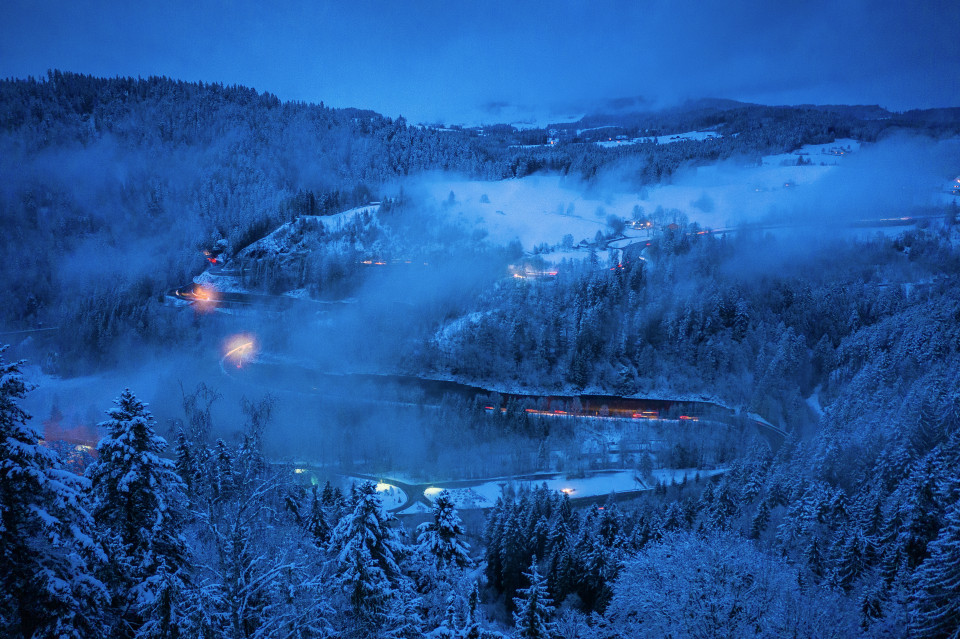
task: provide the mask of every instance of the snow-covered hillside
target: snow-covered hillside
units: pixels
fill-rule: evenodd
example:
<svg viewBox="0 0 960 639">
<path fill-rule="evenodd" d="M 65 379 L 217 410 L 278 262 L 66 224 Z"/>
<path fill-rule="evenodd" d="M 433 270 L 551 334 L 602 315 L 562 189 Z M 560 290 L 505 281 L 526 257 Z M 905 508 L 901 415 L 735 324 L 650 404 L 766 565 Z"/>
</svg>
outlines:
<svg viewBox="0 0 960 639">
<path fill-rule="evenodd" d="M 629 187 L 624 179 L 605 180 L 599 190 L 596 185 L 586 185 L 568 176 L 540 175 L 495 182 L 460 179 L 431 179 L 421 183 L 421 192 L 426 202 L 442 209 L 464 226 L 485 232 L 487 241 L 500 244 L 518 241 L 529 251 L 541 244 L 559 247 L 567 234 L 571 235 L 575 246 L 582 240 L 592 242 L 598 231 L 609 232 L 608 217 L 613 216 L 629 221 L 635 217 L 646 218 L 660 213 L 665 223 L 680 215 L 707 228 L 719 229 L 784 216 L 798 223 L 805 222 L 796 212 L 822 199 L 829 207 L 830 197 L 816 190 L 826 177 L 837 171 L 857 171 L 857 185 L 869 181 L 870 159 L 857 163 L 854 169 L 846 168 L 857 156 L 871 153 L 854 139 L 838 139 L 831 143 L 805 146 L 792 152 L 762 157 L 759 162 L 745 159 L 691 168 L 677 173 L 668 181 L 643 188 Z M 666 137 L 665 143 L 682 139 L 708 139 L 713 132 L 690 132 Z"/>
<path fill-rule="evenodd" d="M 380 203 L 373 203 L 368 205 L 352 208 L 336 214 L 327 216 L 315 216 L 305 215 L 297 217 L 294 221 L 283 224 L 266 236 L 244 248 L 237 254 L 241 258 L 261 253 L 289 253 L 312 250 L 314 246 L 315 234 L 307 231 L 316 231 L 321 227 L 327 232 L 338 230 L 351 221 L 358 215 L 365 214 L 376 215 L 380 207 Z"/>
</svg>

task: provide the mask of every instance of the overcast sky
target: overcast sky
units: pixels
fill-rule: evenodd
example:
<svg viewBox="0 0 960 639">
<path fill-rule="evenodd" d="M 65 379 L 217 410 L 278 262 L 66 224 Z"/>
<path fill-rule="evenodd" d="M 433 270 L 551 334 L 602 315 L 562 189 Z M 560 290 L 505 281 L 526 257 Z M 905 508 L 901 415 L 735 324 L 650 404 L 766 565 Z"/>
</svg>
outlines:
<svg viewBox="0 0 960 639">
<path fill-rule="evenodd" d="M 165 75 L 179 79 L 243 84 L 290 99 L 369 108 L 413 121 L 467 122 L 509 120 L 527 111 L 573 114 L 605 98 L 642 96 L 663 105 L 698 97 L 721 97 L 772 104 L 823 103 L 878 104 L 897 111 L 915 107 L 960 106 L 960 1 L 732 0 L 725 2 L 658 0 L 567 2 L 490 1 L 456 2 L 399 1 L 169 0 L 163 2 L 7 0 L 0 14 L 0 77 L 41 76 L 53 68 L 105 76 Z"/>
</svg>

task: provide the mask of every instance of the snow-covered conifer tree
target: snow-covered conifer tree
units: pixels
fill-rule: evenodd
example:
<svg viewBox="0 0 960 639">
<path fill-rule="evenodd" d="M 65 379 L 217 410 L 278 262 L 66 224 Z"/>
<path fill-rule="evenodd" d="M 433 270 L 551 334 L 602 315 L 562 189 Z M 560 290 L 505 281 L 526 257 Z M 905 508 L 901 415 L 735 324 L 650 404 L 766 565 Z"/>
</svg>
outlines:
<svg viewBox="0 0 960 639">
<path fill-rule="evenodd" d="M 93 521 L 82 503 L 82 494 L 87 485 L 86 481 L 63 469 L 56 453 L 40 444 L 38 434 L 28 423 L 30 416 L 17 404 L 30 388 L 21 375 L 22 362 L 6 363 L 1 356 L 6 347 L 0 349 L 0 635 L 7 637 L 65 637 L 74 638 L 103 636 L 101 609 L 107 598 L 106 587 L 93 576 L 95 568 L 104 558 L 102 550 L 93 537 Z"/>
<path fill-rule="evenodd" d="M 502 585 L 502 563 L 500 549 L 502 544 L 503 524 L 505 517 L 505 505 L 502 497 L 498 497 L 494 506 L 487 515 L 486 522 L 483 533 L 483 540 L 485 547 L 485 558 L 487 581 L 498 590 Z"/>
<path fill-rule="evenodd" d="M 423 621 L 420 611 L 422 600 L 417 594 L 410 580 L 404 579 L 399 581 L 392 595 L 389 608 L 383 622 L 384 635 L 389 639 L 421 639 L 423 635 Z"/>
<path fill-rule="evenodd" d="M 446 609 L 440 625 L 429 633 L 429 639 L 453 639 L 458 636 L 458 632 L 463 623 L 459 609 L 463 603 L 459 596 L 455 591 L 451 591 L 446 598 Z"/>
<path fill-rule="evenodd" d="M 479 587 L 475 581 L 468 600 L 466 616 L 461 633 L 462 639 L 481 639 L 484 633 L 481 627 L 482 619 L 482 613 L 480 609 L 480 600 Z"/>
<path fill-rule="evenodd" d="M 169 583 L 184 578 L 183 569 L 187 560 L 187 548 L 182 534 L 185 485 L 176 471 L 174 462 L 159 455 L 166 449 L 166 441 L 155 433 L 153 416 L 130 390 L 126 389 L 108 412 L 110 419 L 100 424 L 108 432 L 98 445 L 98 460 L 86 471 L 92 485 L 92 512 L 97 525 L 108 534 L 111 564 L 116 577 L 111 587 L 118 616 L 114 630 L 114 636 L 129 636 L 144 623 L 139 611 L 151 611 L 162 616 L 170 616 L 171 610 L 159 610 L 153 605 L 159 593 L 179 592 L 180 586 Z"/>
<path fill-rule="evenodd" d="M 417 541 L 420 552 L 433 558 L 436 563 L 437 568 L 441 570 L 448 566 L 465 567 L 471 565 L 472 561 L 469 556 L 469 545 L 460 538 L 465 532 L 449 491 L 443 491 L 437 495 L 434 505 L 434 521 L 421 524 L 417 530 L 418 534 Z"/>
<path fill-rule="evenodd" d="M 337 584 L 348 596 L 356 612 L 365 617 L 381 614 L 387 610 L 394 588 L 403 577 L 399 563 L 406 553 L 406 549 L 395 531 L 389 525 L 390 517 L 383 512 L 381 500 L 373 483 L 367 482 L 355 489 L 353 511 L 342 518 L 333 530 L 327 550 L 332 557 L 332 568 Z"/>
<path fill-rule="evenodd" d="M 215 443 L 212 458 L 212 471 L 211 488 L 213 492 L 213 498 L 222 500 L 229 499 L 232 495 L 235 483 L 234 468 L 234 461 L 229 449 L 226 444 L 222 439 L 218 439 Z"/>
<path fill-rule="evenodd" d="M 328 515 L 325 508 L 320 494 L 316 485 L 312 486 L 310 511 L 304 522 L 304 526 L 306 530 L 311 536 L 317 546 L 321 548 L 328 542 L 331 530 L 328 520 Z"/>
<path fill-rule="evenodd" d="M 188 496 L 193 496 L 195 487 L 197 480 L 196 476 L 197 472 L 195 455 L 186 434 L 181 427 L 177 432 L 175 451 L 175 466 L 178 473 L 184 482 Z"/>
<path fill-rule="evenodd" d="M 545 639 L 552 637 L 553 625 L 549 620 L 554 610 L 545 579 L 539 573 L 537 569 L 537 560 L 534 556 L 529 572 L 524 573 L 530 584 L 528 588 L 518 590 L 520 596 L 514 599 L 516 610 L 513 614 L 516 630 L 516 636 L 521 639 Z"/>
</svg>

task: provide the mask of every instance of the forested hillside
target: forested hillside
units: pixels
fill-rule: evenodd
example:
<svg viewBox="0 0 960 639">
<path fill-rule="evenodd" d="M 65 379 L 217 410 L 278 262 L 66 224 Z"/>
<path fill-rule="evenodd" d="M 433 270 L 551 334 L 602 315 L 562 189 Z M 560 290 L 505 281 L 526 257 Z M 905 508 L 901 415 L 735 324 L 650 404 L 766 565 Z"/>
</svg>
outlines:
<svg viewBox="0 0 960 639">
<path fill-rule="evenodd" d="M 609 604 L 610 623 L 596 636 L 698 636 L 699 614 L 685 621 L 671 614 L 699 596 L 697 588 L 721 588 L 712 604 L 725 611 L 711 632 L 737 634 L 782 614 L 774 634 L 899 636 L 908 626 L 916 636 L 949 637 L 960 621 L 956 586 L 958 493 L 960 485 L 960 345 L 957 284 L 960 274 L 955 227 L 909 232 L 894 240 L 879 234 L 873 241 L 787 235 L 786 241 L 804 244 L 802 253 L 774 235 L 726 239 L 690 234 L 677 243 L 668 232 L 654 244 L 650 260 L 621 268 L 587 264 L 546 283 L 508 282 L 484 299 L 484 310 L 454 338 L 435 344 L 452 373 L 487 380 L 538 380 L 549 388 L 615 389 L 620 393 L 680 395 L 706 393 L 784 425 L 792 433 L 773 457 L 760 448 L 697 498 L 678 488 L 640 518 L 614 527 L 602 558 L 578 545 L 555 544 L 551 511 L 539 515 L 525 501 L 510 505 L 488 522 L 487 566 L 490 580 L 511 597 L 525 563 L 536 555 L 558 602 L 574 591 L 588 609 Z M 673 566 L 670 556 L 687 557 L 702 553 L 705 573 L 717 575 L 699 586 L 687 578 L 686 564 Z M 508 577 L 500 562 L 508 542 L 523 548 Z M 518 541 L 507 542 L 502 517 L 519 517 Z M 815 599 L 789 611 L 778 607 L 797 597 Z M 744 581 L 765 579 L 747 596 Z M 588 575 L 613 565 L 606 580 Z M 821 608 L 832 612 L 822 618 L 804 617 Z M 564 582 L 568 570 L 586 581 Z M 576 543 L 597 543 L 597 532 Z"/>
<path fill-rule="evenodd" d="M 85 350 L 105 351 L 115 339 L 134 333 L 142 339 L 163 333 L 163 327 L 151 327 L 150 300 L 189 279 L 204 262 L 200 252 L 222 239 L 237 250 L 298 214 L 328 214 L 375 199 L 381 183 L 396 176 L 431 169 L 494 173 L 491 159 L 465 137 L 414 128 L 367 111 L 330 109 L 314 105 L 282 103 L 274 97 L 245 88 L 183 83 L 161 78 L 104 80 L 73 74 L 52 73 L 46 81 L 4 81 L 0 87 L 0 129 L 2 133 L 3 213 L 4 297 L 18 302 L 4 305 L 3 323 L 13 329 L 68 324 L 77 327 L 84 340 L 58 344 L 60 355 L 72 363 Z"/>
<path fill-rule="evenodd" d="M 156 315 L 147 307 L 168 289 L 186 282 L 204 264 L 200 252 L 223 240 L 235 251 L 297 215 L 332 213 L 382 197 L 385 185 L 402 176 L 440 169 L 488 180 L 518 177 L 537 171 L 560 171 L 592 180 L 605 165 L 621 167 L 629 161 L 628 177 L 638 185 L 666 179 L 682 165 L 733 157 L 751 158 L 858 133 L 870 140 L 886 127 L 917 126 L 956 127 L 954 119 L 925 125 L 922 118 L 866 122 L 849 115 L 815 110 L 737 105 L 710 112 L 711 121 L 697 108 L 645 120 L 647 125 L 686 130 L 709 123 L 724 135 L 708 144 L 687 142 L 665 145 L 642 144 L 606 150 L 584 139 L 549 148 L 516 146 L 530 133 L 507 128 L 437 130 L 357 109 L 333 109 L 318 105 L 282 102 L 272 95 L 243 87 L 181 82 L 157 77 L 104 79 L 55 71 L 42 80 L 6 80 L 0 83 L 0 167 L 3 177 L 3 295 L 7 300 L 0 321 L 11 330 L 74 326 L 83 339 L 53 339 L 47 352 L 66 367 L 96 363 L 117 341 L 151 339 L 183 328 L 155 325 Z"/>
<path fill-rule="evenodd" d="M 655 114 L 594 115 L 556 131 L 419 126 L 364 110 L 285 102 L 248 88 L 150 78 L 112 80 L 52 71 L 46 79 L 0 81 L 0 330 L 42 369 L 0 354 L 0 635 L 14 637 L 393 638 L 886 637 L 956 638 L 960 624 L 960 235 L 957 196 L 939 183 L 936 204 L 863 222 L 812 196 L 808 224 L 739 225 L 713 233 L 674 210 L 631 219 L 579 212 L 597 230 L 593 240 L 536 246 L 494 241 L 463 218 L 455 192 L 434 206 L 417 199 L 407 179 L 442 171 L 489 182 L 554 171 L 600 191 L 611 172 L 632 189 L 670 180 L 680 169 L 725 160 L 754 167 L 762 156 L 850 135 L 867 143 L 906 128 L 928 141 L 958 132 L 955 110 L 896 114 L 871 107 L 775 107 L 713 100 Z M 142 366 L 164 414 L 156 417 L 135 390 L 116 388 L 106 414 L 82 425 L 100 441 L 56 441 L 48 425 L 84 409 L 69 383 L 84 374 L 101 386 L 106 372 L 132 361 Z M 601 147 L 591 125 L 641 137 L 711 128 L 717 138 Z M 582 396 L 614 400 L 676 402 L 672 409 L 581 412 Z M 201 385 L 158 381 L 161 359 L 149 349 L 177 351 Z M 23 409 L 35 390 L 31 374 L 62 392 L 46 419 Z M 609 478 L 625 474 L 630 490 L 582 495 L 559 482 Z M 233 283 L 222 304 L 191 281 L 206 267 L 206 281 Z M 679 404 L 712 401 L 714 412 L 680 414 Z M 385 502 L 402 483 L 411 507 Z M 475 491 L 475 502 L 457 502 L 456 491 Z M 482 505 L 482 485 L 497 493 Z"/>
<path fill-rule="evenodd" d="M 136 568 L 109 567 L 120 555 L 90 547 L 86 565 L 54 565 L 73 581 L 66 605 L 77 632 L 119 622 L 161 634 L 177 627 L 246 637 L 246 629 L 306 624 L 308 637 L 338 632 L 414 636 L 434 628 L 458 637 L 507 622 L 503 610 L 516 610 L 516 624 L 539 623 L 564 637 L 599 637 L 787 633 L 803 636 L 950 636 L 958 621 L 956 589 L 960 447 L 960 307 L 955 230 L 944 228 L 862 243 L 835 239 L 772 271 L 731 274 L 723 268 L 741 251 L 777 250 L 775 238 L 700 239 L 687 250 L 659 250 L 658 262 L 625 296 L 648 290 L 635 308 L 654 310 L 667 322 L 699 322 L 699 328 L 637 331 L 643 340 L 661 335 L 653 365 L 663 383 L 697 385 L 782 422 L 792 432 L 778 451 L 761 444 L 744 454 L 720 480 L 664 486 L 636 504 L 571 509 L 567 498 L 542 489 L 508 498 L 493 508 L 472 551 L 459 550 L 463 532 L 451 507 L 438 499 L 435 527 L 407 537 L 377 517 L 379 498 L 371 485 L 348 496 L 305 491 L 290 469 L 265 463 L 260 443 L 271 412 L 267 403 L 246 407 L 249 423 L 239 446 L 210 440 L 210 414 L 203 395 L 190 396 L 175 450 L 176 475 L 154 456 L 158 484 L 177 491 L 175 514 L 151 535 L 187 530 L 187 547 L 163 541 L 163 562 L 137 563 L 138 541 L 127 547 Z M 90 517 L 108 535 L 122 494 L 112 487 L 127 462 L 109 451 L 121 441 L 147 454 L 165 445 L 148 431 L 126 440 L 122 430 L 142 428 L 142 406 L 125 394 L 106 425 L 113 434 L 100 443 L 100 458 L 89 472 L 95 501 L 56 493 L 68 489 L 42 483 L 33 499 L 73 504 L 55 520 Z M 596 286 L 616 287 L 621 270 L 578 271 L 540 288 L 572 286 L 570 300 Z M 32 440 L 15 403 L 23 393 L 14 366 L 7 365 L 4 409 L 26 444 Z M 604 388 L 597 361 L 636 366 L 616 347 L 585 360 L 588 380 Z M 120 584 L 142 594 L 120 610 L 93 604 Z M 689 295 L 654 297 L 651 289 L 671 277 L 689 278 Z M 521 371 L 525 361 L 493 343 L 490 351 L 503 371 Z M 594 313 L 623 313 L 622 298 L 612 293 L 593 297 Z M 520 308 L 536 286 L 521 285 L 511 294 L 500 293 L 501 308 Z M 16 463 L 56 470 L 60 462 L 38 448 Z M 691 300 L 724 273 L 739 297 L 721 287 L 698 307 Z M 494 340 L 515 334 L 509 322 L 489 327 Z M 375 571 L 359 570 L 353 552 L 369 553 Z M 688 611 L 707 592 L 711 613 Z M 648 383 L 642 366 L 629 374 L 630 383 Z M 50 548 L 90 542 L 64 536 Z M 691 580 L 688 562 L 695 561 L 704 577 Z M 810 395 L 824 407 L 819 415 L 803 399 Z M 565 357 L 577 358 L 574 329 Z M 706 357 L 703 344 L 716 343 L 716 356 Z M 27 518 L 26 503 L 9 511 Z M 485 600 L 488 619 L 482 622 L 479 603 Z M 185 552 L 194 558 L 193 569 L 182 563 Z"/>
</svg>

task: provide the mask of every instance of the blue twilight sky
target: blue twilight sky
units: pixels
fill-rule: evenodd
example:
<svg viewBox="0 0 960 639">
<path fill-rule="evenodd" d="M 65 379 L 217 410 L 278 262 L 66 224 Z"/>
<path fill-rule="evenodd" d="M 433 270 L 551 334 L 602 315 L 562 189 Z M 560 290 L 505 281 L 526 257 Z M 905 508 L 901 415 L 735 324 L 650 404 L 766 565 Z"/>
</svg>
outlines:
<svg viewBox="0 0 960 639">
<path fill-rule="evenodd" d="M 164 75 L 180 79 L 244 84 L 289 99 L 371 108 L 391 116 L 402 114 L 413 122 L 443 120 L 448 122 L 511 121 L 534 115 L 575 115 L 604 99 L 641 96 L 661 106 L 696 97 L 721 97 L 772 104 L 821 103 L 866 103 L 897 109 L 960 105 L 960 1 L 862 0 L 730 0 L 723 2 L 682 0 L 588 1 L 403 1 L 169 0 L 163 2 L 7 0 L 0 12 L 0 77 L 42 76 L 51 68 L 108 76 Z"/>
</svg>

